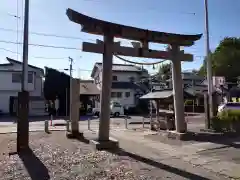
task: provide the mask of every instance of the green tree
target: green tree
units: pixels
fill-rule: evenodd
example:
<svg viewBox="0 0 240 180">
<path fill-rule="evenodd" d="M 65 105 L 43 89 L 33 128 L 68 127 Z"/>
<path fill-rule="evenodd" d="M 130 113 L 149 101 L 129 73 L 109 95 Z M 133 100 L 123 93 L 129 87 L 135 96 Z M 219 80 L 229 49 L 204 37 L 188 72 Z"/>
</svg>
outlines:
<svg viewBox="0 0 240 180">
<path fill-rule="evenodd" d="M 240 38 L 226 37 L 220 43 L 213 53 L 209 54 L 212 61 L 212 67 L 213 75 L 218 76 L 225 76 L 228 81 L 236 82 L 237 81 L 237 77 L 240 76 L 240 68 L 239 70 L 240 64 Z M 205 76 L 206 74 L 206 60 L 205 58 L 203 64 L 199 70 L 199 74 Z"/>
<path fill-rule="evenodd" d="M 171 63 L 166 63 L 164 64 L 163 64 L 159 67 L 157 79 L 161 81 L 166 81 L 166 80 L 171 78 Z"/>
</svg>

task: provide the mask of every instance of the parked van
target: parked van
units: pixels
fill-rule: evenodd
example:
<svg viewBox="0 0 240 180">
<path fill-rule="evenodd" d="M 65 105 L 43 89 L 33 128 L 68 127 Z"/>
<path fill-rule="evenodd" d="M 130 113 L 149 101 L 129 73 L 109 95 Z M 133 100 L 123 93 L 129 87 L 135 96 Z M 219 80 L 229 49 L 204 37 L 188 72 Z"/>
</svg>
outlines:
<svg viewBox="0 0 240 180">
<path fill-rule="evenodd" d="M 124 109 L 122 105 L 120 103 L 116 102 L 110 102 L 110 109 L 111 113 L 110 111 L 111 115 L 113 115 L 115 117 L 123 116 L 124 114 Z M 100 115 L 100 108 L 93 108 L 92 112 L 93 114 L 94 115 L 99 117 Z"/>
</svg>

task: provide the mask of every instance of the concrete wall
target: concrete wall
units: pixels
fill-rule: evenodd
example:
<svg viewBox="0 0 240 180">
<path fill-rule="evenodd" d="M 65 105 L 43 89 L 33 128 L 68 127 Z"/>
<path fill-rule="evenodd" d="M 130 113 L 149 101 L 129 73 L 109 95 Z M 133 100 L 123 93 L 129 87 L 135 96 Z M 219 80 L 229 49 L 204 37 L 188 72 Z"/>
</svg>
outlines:
<svg viewBox="0 0 240 180">
<path fill-rule="evenodd" d="M 130 82 L 130 78 L 133 78 L 135 82 L 139 82 L 142 76 L 147 77 L 148 77 L 148 74 L 146 73 L 130 72 L 114 72 L 113 70 L 112 76 L 117 76 L 117 81 L 112 81 L 115 82 Z M 100 84 L 99 86 L 101 86 L 102 78 L 102 73 L 101 71 L 97 71 L 95 75 L 94 79 L 99 78 Z"/>
<path fill-rule="evenodd" d="M 115 97 L 111 97 L 111 100 L 114 101 L 118 102 L 124 106 L 129 107 L 134 107 L 135 105 L 135 91 L 131 89 L 112 89 L 112 92 L 120 92 L 122 93 L 122 97 L 121 98 Z M 127 92 L 130 92 L 130 96 L 128 97 L 125 96 L 126 91 Z"/>
</svg>

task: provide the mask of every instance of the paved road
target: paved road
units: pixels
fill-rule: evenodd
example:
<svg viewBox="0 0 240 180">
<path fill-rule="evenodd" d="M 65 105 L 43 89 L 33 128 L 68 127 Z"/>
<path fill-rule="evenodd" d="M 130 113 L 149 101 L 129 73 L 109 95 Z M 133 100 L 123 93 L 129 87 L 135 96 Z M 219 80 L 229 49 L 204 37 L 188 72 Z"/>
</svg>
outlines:
<svg viewBox="0 0 240 180">
<path fill-rule="evenodd" d="M 144 127 L 149 127 L 149 125 L 150 119 L 148 118 L 144 118 L 140 116 L 132 116 L 128 118 L 123 117 L 113 118 L 110 119 L 111 124 L 111 128 L 119 128 L 123 129 L 126 128 L 126 125 L 128 129 L 142 128 L 143 126 L 143 122 L 145 123 Z M 81 129 L 88 129 L 88 118 L 90 121 L 90 125 L 91 129 L 98 129 L 99 119 L 94 117 L 90 118 L 85 117 L 81 117 L 79 123 L 80 130 Z M 186 117 L 186 119 L 188 123 L 188 127 L 192 129 L 195 128 L 195 129 L 204 127 L 204 123 L 203 119 L 205 119 L 201 116 L 197 116 L 193 117 L 194 116 L 188 116 L 190 117 Z M 17 124 L 12 120 L 11 122 L 9 119 L 4 121 L 0 121 L 0 133 L 11 132 L 16 132 Z M 50 118 L 46 117 L 41 117 L 43 118 L 29 118 L 30 124 L 30 130 L 44 130 L 44 121 Z M 66 121 L 63 119 L 56 119 L 58 120 L 53 120 L 53 124 L 56 124 L 56 126 L 50 126 L 51 129 L 58 129 L 63 130 L 67 128 L 64 125 Z M 134 123 L 139 123 L 137 124 Z"/>
</svg>

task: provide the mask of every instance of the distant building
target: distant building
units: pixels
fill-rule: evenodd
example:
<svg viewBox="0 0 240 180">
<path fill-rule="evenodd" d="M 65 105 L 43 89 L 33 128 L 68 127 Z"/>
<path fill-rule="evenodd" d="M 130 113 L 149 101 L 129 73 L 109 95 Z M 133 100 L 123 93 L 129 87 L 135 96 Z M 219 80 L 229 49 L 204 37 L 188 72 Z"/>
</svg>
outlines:
<svg viewBox="0 0 240 180">
<path fill-rule="evenodd" d="M 114 101 L 121 103 L 123 106 L 128 107 L 132 107 L 136 106 L 139 100 L 139 97 L 146 93 L 149 89 L 144 85 L 141 82 L 142 79 L 150 77 L 147 71 L 148 70 L 143 69 L 140 67 L 132 65 L 120 64 L 113 64 L 112 71 L 112 83 L 111 100 Z M 102 63 L 96 63 L 93 68 L 91 75 L 91 76 L 94 80 L 94 82 L 101 91 L 102 83 Z"/>
<path fill-rule="evenodd" d="M 152 89 L 152 91 L 160 91 L 168 88 L 166 83 L 160 82 L 153 82 L 151 83 Z"/>
<path fill-rule="evenodd" d="M 0 89 L 0 110 L 4 113 L 16 114 L 17 112 L 17 100 L 18 92 L 21 91 L 22 69 L 22 62 L 17 61 L 9 58 L 6 58 L 8 62 L 4 64 L 0 64 L 0 80 L 1 84 Z M 28 65 L 28 84 L 27 89 L 29 92 L 30 99 L 29 108 L 29 114 L 32 115 L 41 115 L 45 113 L 44 111 L 45 103 L 44 105 L 43 88 L 43 82 L 44 70 L 40 68 L 34 66 Z"/>
</svg>

